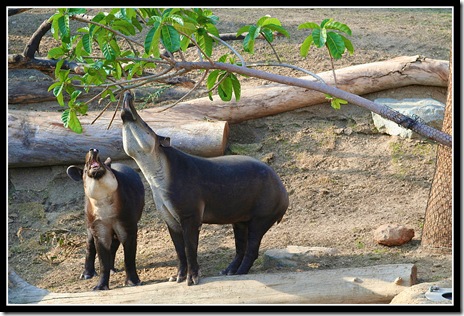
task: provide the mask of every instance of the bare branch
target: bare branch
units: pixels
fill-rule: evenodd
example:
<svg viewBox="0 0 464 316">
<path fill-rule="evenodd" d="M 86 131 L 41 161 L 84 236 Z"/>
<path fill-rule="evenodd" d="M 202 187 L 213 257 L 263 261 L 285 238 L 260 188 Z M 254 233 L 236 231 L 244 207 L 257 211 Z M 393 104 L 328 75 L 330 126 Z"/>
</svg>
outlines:
<svg viewBox="0 0 464 316">
<path fill-rule="evenodd" d="M 347 101 L 367 109 L 384 117 L 408 129 L 410 129 L 435 141 L 445 146 L 452 147 L 452 137 L 441 131 L 413 119 L 399 112 L 395 111 L 390 108 L 363 98 L 359 96 L 323 83 L 273 74 L 250 68 L 242 67 L 236 65 L 217 62 L 213 64 L 205 62 L 177 62 L 176 68 L 189 70 L 198 69 L 219 69 L 248 76 L 267 80 L 292 86 L 305 88 L 322 92 Z"/>
</svg>

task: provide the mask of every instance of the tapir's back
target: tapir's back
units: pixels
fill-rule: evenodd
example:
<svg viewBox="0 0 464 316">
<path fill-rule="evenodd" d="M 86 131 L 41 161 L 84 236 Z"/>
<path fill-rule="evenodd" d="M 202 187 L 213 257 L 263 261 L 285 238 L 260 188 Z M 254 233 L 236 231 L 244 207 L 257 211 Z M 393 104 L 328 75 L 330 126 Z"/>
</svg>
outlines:
<svg viewBox="0 0 464 316">
<path fill-rule="evenodd" d="M 251 216 L 259 215 L 253 212 L 263 212 L 262 216 L 270 216 L 280 220 L 288 206 L 288 194 L 280 178 L 272 168 L 263 162 L 252 157 L 240 155 L 229 155 L 210 158 L 206 158 L 184 154 L 179 156 L 175 166 L 178 176 L 182 173 L 182 181 L 173 180 L 173 186 L 168 189 L 172 192 L 176 192 L 176 199 L 188 200 L 196 196 L 202 196 L 205 202 L 205 213 L 203 219 L 205 223 L 225 223 L 230 222 L 229 216 L 237 218 L 239 213 L 243 212 L 243 222 Z"/>
</svg>

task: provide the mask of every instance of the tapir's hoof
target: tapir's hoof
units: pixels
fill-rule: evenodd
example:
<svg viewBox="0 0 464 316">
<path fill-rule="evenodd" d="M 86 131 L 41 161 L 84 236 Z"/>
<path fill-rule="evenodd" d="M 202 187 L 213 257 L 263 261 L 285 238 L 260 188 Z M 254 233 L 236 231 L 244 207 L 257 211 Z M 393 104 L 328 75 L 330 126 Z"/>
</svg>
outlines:
<svg viewBox="0 0 464 316">
<path fill-rule="evenodd" d="M 132 281 L 132 280 L 127 279 L 125 282 L 125 286 L 137 286 L 142 285 L 142 282 L 139 280 Z"/>
<path fill-rule="evenodd" d="M 199 282 L 199 276 L 192 276 L 194 277 L 189 276 L 187 279 L 187 285 L 189 286 L 193 285 L 197 285 Z"/>
<path fill-rule="evenodd" d="M 81 274 L 79 278 L 82 279 L 89 279 L 94 278 L 92 277 L 99 275 L 95 272 L 91 273 L 85 273 L 85 272 Z"/>
<path fill-rule="evenodd" d="M 94 291 L 105 290 L 109 290 L 109 286 L 107 285 L 98 285 L 94 287 L 93 290 Z"/>
<path fill-rule="evenodd" d="M 171 282 L 177 281 L 175 282 L 180 283 L 184 281 L 185 279 L 186 281 L 186 276 L 174 275 L 176 276 L 171 276 L 169 279 L 170 283 Z"/>
<path fill-rule="evenodd" d="M 227 269 L 220 271 L 220 273 L 218 274 L 223 275 L 235 275 L 235 274 L 234 272 Z"/>
</svg>

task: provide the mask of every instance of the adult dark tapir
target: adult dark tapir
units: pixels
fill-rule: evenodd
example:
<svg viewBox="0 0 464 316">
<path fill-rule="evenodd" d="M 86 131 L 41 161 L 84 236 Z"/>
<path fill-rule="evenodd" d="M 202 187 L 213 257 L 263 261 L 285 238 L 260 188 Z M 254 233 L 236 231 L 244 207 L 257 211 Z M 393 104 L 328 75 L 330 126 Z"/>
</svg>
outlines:
<svg viewBox="0 0 464 316">
<path fill-rule="evenodd" d="M 187 278 L 187 285 L 199 283 L 199 265 L 197 259 L 197 252 L 201 223 L 214 224 L 233 224 L 236 250 L 234 259 L 221 274 L 231 275 L 238 274 L 247 274 L 258 256 L 259 249 L 263 236 L 274 224 L 280 222 L 287 209 L 289 202 L 288 194 L 281 180 L 274 170 L 266 164 L 252 157 L 237 155 L 231 155 L 209 158 L 193 156 L 171 146 L 168 138 L 157 135 L 144 121 L 135 110 L 132 94 L 128 91 L 124 95 L 123 108 L 121 113 L 123 145 L 126 154 L 134 159 L 140 168 L 151 188 L 156 206 L 166 223 L 178 257 L 178 274 L 170 278 L 171 281 L 183 282 Z"/>
<path fill-rule="evenodd" d="M 109 283 L 110 273 L 116 271 L 114 267 L 115 256 L 119 245 L 123 244 L 126 277 L 125 284 L 132 286 L 141 284 L 136 269 L 136 257 L 138 222 L 141 217 L 145 202 L 145 190 L 139 174 L 133 169 L 126 165 L 118 163 L 112 163 L 109 157 L 103 164 L 101 160 L 97 149 L 90 149 L 86 155 L 84 168 L 72 165 L 67 168 L 67 175 L 75 181 L 83 181 L 85 197 L 85 216 L 87 228 L 87 244 L 84 271 L 80 278 L 88 279 L 97 275 L 95 268 L 95 259 L 97 253 L 100 266 L 100 278 L 93 290 L 109 290 Z"/>
</svg>

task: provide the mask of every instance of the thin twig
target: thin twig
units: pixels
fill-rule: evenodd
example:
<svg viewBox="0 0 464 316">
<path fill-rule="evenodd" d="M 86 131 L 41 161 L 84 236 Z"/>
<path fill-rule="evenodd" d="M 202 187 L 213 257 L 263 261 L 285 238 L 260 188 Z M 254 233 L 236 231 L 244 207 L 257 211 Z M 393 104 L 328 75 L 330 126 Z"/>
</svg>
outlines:
<svg viewBox="0 0 464 316">
<path fill-rule="evenodd" d="M 246 63 L 242 56 L 231 46 L 226 42 L 221 39 L 210 33 L 207 34 L 209 35 L 216 40 L 222 44 L 230 49 L 240 60 L 243 67 L 246 67 Z"/>
<path fill-rule="evenodd" d="M 122 91 L 119 96 L 119 99 L 114 112 L 113 115 L 112 119 L 111 119 L 107 128 L 108 129 L 109 129 L 113 121 L 120 106 L 123 99 L 123 94 L 124 96 L 123 92 L 125 91 Z"/>
<path fill-rule="evenodd" d="M 158 112 L 156 113 L 160 113 L 173 107 L 183 100 L 189 95 L 191 94 L 191 92 L 198 88 L 198 87 L 200 84 L 206 77 L 209 71 L 210 70 L 206 70 L 201 78 L 194 86 L 191 90 L 187 92 L 184 96 L 180 98 L 175 102 L 171 105 L 168 106 L 164 108 Z"/>
<path fill-rule="evenodd" d="M 319 76 L 318 75 L 303 68 L 289 64 L 281 63 L 268 62 L 264 62 L 262 63 L 254 63 L 246 65 L 249 67 L 270 66 L 285 67 L 300 71 L 305 73 L 315 78 L 322 83 L 326 84 L 324 80 Z"/>
<path fill-rule="evenodd" d="M 97 116 L 91 123 L 92 126 L 96 120 L 104 113 L 111 104 L 114 101 L 109 101 L 107 104 Z"/>
</svg>

